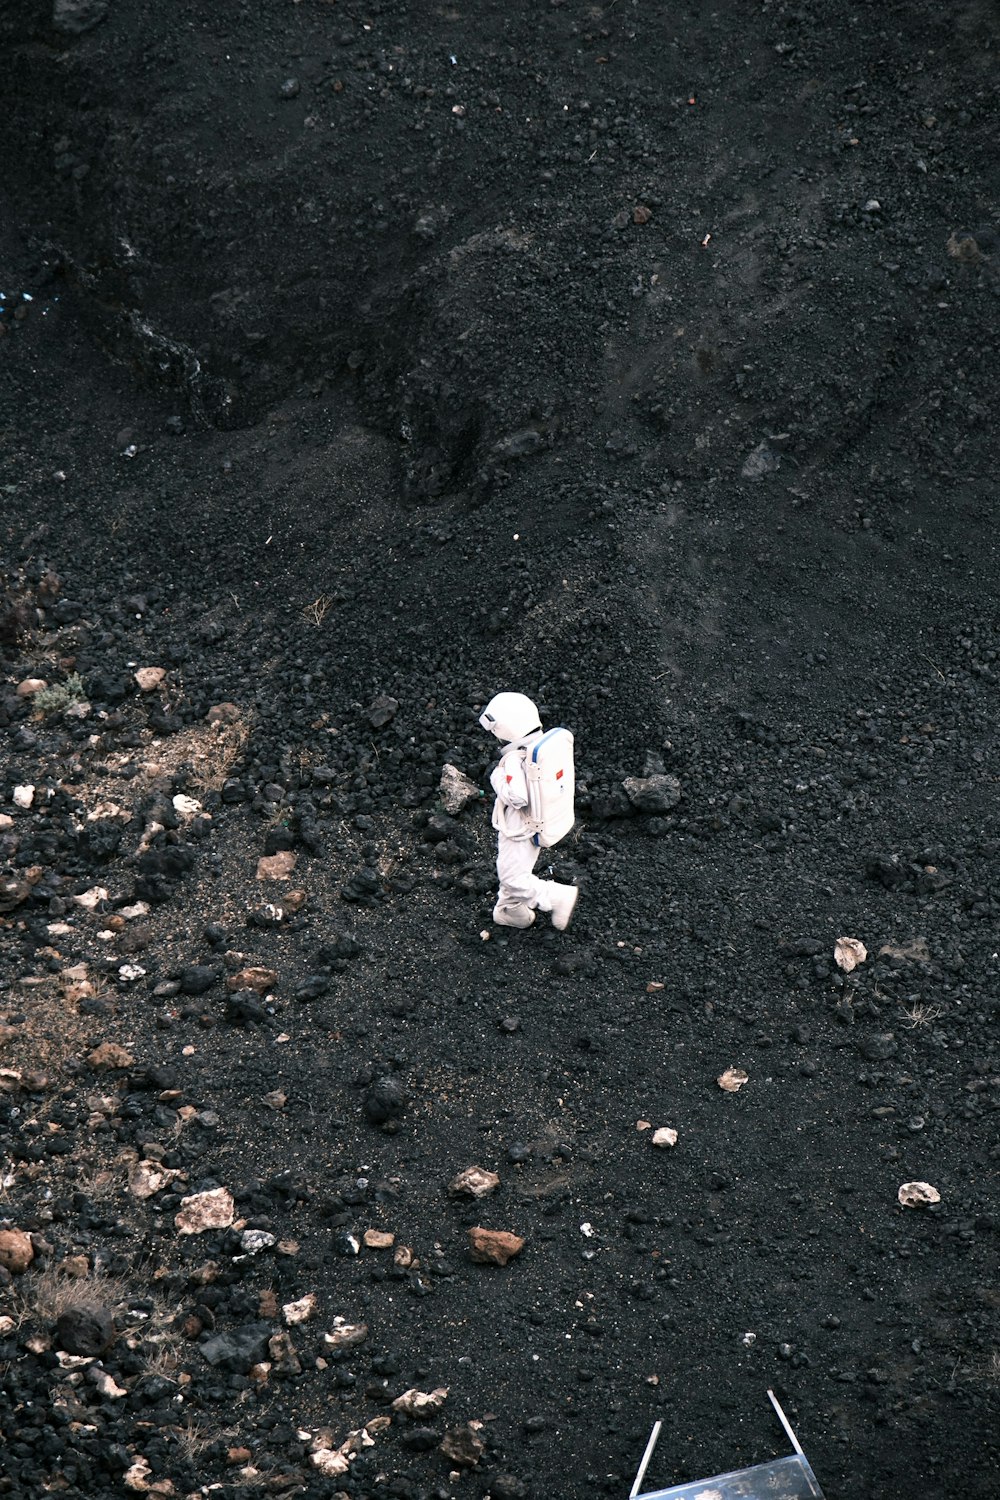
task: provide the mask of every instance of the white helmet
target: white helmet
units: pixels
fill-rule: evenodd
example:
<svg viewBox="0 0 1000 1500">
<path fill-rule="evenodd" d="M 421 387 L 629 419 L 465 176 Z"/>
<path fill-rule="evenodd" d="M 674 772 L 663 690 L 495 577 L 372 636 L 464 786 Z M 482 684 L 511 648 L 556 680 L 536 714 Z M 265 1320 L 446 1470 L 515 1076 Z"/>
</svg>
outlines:
<svg viewBox="0 0 1000 1500">
<path fill-rule="evenodd" d="M 493 697 L 479 719 L 481 726 L 495 735 L 500 741 L 510 742 L 523 738 L 540 728 L 539 712 L 535 704 L 526 695 L 516 692 L 501 692 Z"/>
</svg>

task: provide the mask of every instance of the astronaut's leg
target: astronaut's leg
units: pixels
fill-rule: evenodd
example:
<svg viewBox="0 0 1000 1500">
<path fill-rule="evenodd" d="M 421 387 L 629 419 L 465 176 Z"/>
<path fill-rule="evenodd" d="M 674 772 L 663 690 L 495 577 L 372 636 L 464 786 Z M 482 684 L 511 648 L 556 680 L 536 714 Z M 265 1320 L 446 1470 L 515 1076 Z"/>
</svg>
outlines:
<svg viewBox="0 0 1000 1500">
<path fill-rule="evenodd" d="M 532 872 L 541 850 L 529 840 L 512 840 L 500 833 L 498 840 L 497 870 L 500 888 L 493 916 L 495 922 L 500 925 L 523 928 L 532 925 L 538 910 L 551 914 L 552 925 L 561 931 L 568 926 L 579 894 L 577 887 L 540 879 Z"/>
<path fill-rule="evenodd" d="M 528 839 L 511 839 L 500 833 L 498 837 L 497 870 L 499 885 L 498 897 L 492 917 L 498 925 L 522 928 L 530 927 L 535 919 L 535 909 L 540 906 L 539 891 L 543 884 L 532 872 L 540 850 Z"/>
</svg>

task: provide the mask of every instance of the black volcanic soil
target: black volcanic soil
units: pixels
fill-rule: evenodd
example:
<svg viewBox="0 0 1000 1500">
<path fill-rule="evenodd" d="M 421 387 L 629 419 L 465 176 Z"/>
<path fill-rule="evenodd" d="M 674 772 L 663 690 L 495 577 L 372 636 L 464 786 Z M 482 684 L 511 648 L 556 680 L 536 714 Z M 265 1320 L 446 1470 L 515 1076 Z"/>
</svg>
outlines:
<svg viewBox="0 0 1000 1500">
<path fill-rule="evenodd" d="M 3 1135 L 0 1266 L 0 1494 L 547 1499 L 626 1495 L 652 1421 L 665 1421 L 649 1488 L 786 1452 L 765 1395 L 776 1389 L 830 1500 L 985 1500 L 998 1494 L 997 1104 L 1000 1099 L 996 346 L 998 315 L 998 11 L 988 3 L 495 3 L 80 0 L 7 0 L 0 21 L 4 70 L 0 300 L 0 618 L 0 1119 Z M 446 818 L 437 785 L 446 761 L 485 784 L 490 755 L 476 709 L 502 687 L 524 689 L 578 736 L 580 825 L 555 860 L 584 890 L 570 932 L 492 930 L 492 840 L 484 805 Z M 234 1196 L 231 1226 L 180 1234 L 181 1199 L 221 1188 Z M 663 771 L 681 782 L 672 811 L 636 814 L 621 782 Z M 510 1230 L 526 1243 L 504 1268 L 470 1260 L 468 1228 Z M 446 1189 L 471 1164 L 499 1173 L 500 1188 L 477 1203 Z M 448 1391 L 442 1409 L 410 1419 L 391 1403 L 409 1389 Z M 904 1210 L 899 1185 L 929 1181 L 941 1203 Z M 286 880 L 258 881 L 260 857 L 294 854 Z M 868 949 L 851 974 L 833 961 L 844 935 Z M 330 1345 L 335 1318 L 369 1330 L 352 1348 Z M 287 1327 L 281 1308 L 311 1294 L 313 1316 Z M 656 1150 L 642 1122 L 679 1131 L 674 1149 Z M 738 1094 L 716 1085 L 727 1067 L 750 1075 Z M 341 1475 L 331 1455 L 364 1428 Z"/>
</svg>

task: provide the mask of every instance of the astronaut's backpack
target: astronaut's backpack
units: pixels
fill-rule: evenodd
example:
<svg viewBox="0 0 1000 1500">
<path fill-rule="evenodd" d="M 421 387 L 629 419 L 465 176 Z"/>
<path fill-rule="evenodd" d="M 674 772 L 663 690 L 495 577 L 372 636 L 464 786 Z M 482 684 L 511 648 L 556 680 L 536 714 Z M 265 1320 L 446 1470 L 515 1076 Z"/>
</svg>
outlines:
<svg viewBox="0 0 1000 1500">
<path fill-rule="evenodd" d="M 529 799 L 528 815 L 535 828 L 531 841 L 537 846 L 545 848 L 554 846 L 570 832 L 575 822 L 574 797 L 575 793 L 574 738 L 569 729 L 558 727 L 545 732 L 526 755 L 524 763 Z"/>
</svg>

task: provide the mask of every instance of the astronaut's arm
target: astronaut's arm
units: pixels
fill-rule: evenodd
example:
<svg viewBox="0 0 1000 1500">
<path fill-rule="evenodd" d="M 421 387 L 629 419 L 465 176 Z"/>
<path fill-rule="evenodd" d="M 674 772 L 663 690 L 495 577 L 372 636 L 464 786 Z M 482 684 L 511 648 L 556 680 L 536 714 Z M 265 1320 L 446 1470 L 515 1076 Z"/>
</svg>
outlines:
<svg viewBox="0 0 1000 1500">
<path fill-rule="evenodd" d="M 528 806 L 529 800 L 527 783 L 520 757 L 516 755 L 508 755 L 494 768 L 490 778 L 492 787 L 499 801 L 504 805 L 520 809 Z"/>
</svg>

